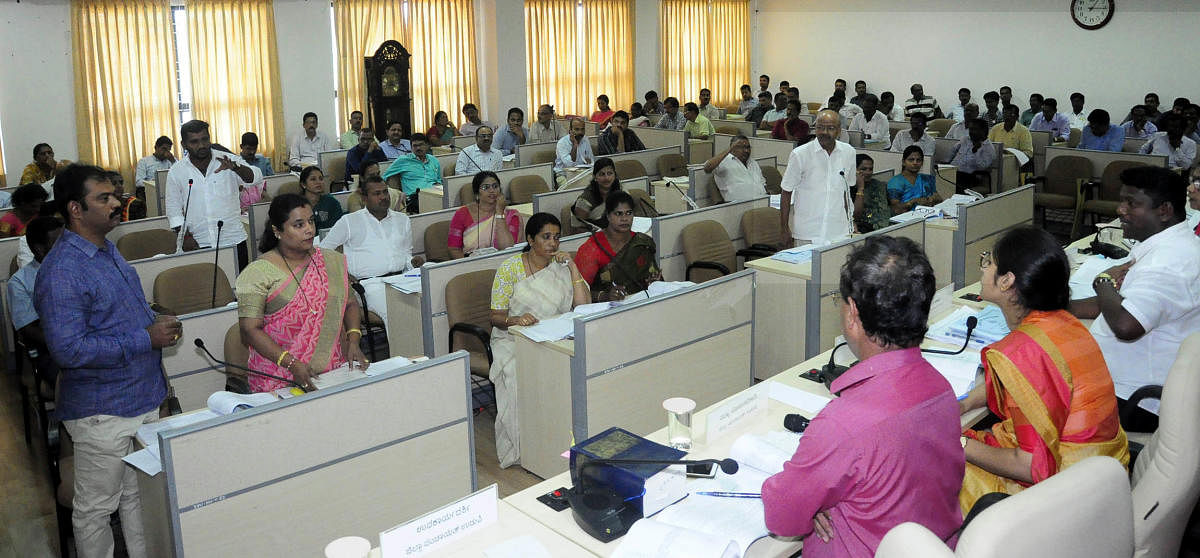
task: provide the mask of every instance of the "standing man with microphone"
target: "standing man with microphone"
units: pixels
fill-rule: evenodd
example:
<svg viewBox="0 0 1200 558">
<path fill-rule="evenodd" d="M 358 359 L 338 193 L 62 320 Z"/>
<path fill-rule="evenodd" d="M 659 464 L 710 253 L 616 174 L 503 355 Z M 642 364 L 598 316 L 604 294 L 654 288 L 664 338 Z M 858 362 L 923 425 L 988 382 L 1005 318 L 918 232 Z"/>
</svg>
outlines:
<svg viewBox="0 0 1200 558">
<path fill-rule="evenodd" d="M 832 110 L 823 110 L 817 114 L 813 127 L 817 141 L 811 141 L 794 149 L 789 156 L 789 163 L 781 185 L 781 228 L 785 245 L 798 246 L 812 243 L 819 245 L 831 243 L 846 238 L 853 233 L 853 205 L 850 195 L 850 187 L 856 183 L 856 150 L 847 143 L 836 140 L 841 131 L 839 114 Z M 793 197 L 798 198 L 793 214 Z"/>
<path fill-rule="evenodd" d="M 221 234 L 220 246 L 216 245 L 218 234 L 217 222 L 240 223 L 240 188 L 255 185 L 263 179 L 260 169 L 246 163 L 242 158 L 230 152 L 212 149 L 208 123 L 194 119 L 181 126 L 181 141 L 188 155 L 173 164 L 167 174 L 166 211 L 171 228 L 186 233 L 182 246 L 185 251 L 200 248 L 237 246 L 238 265 L 240 270 L 248 264 L 247 237 L 243 226 L 232 226 Z"/>
<path fill-rule="evenodd" d="M 154 315 L 145 299 L 138 276 L 105 235 L 120 222 L 122 204 L 101 168 L 84 165 L 72 165 L 58 173 L 53 189 L 66 229 L 44 260 L 35 283 L 35 304 L 50 355 L 61 369 L 56 411 L 74 441 L 75 473 L 72 521 L 78 554 L 82 558 L 113 556 L 114 540 L 108 517 L 119 509 L 126 547 L 131 558 L 146 557 L 142 517 L 135 471 L 123 463 L 122 458 L 135 450 L 134 437 L 139 426 L 156 419 L 168 390 L 161 362 L 161 348 L 176 344 L 183 333 L 180 322 L 173 316 Z"/>
</svg>

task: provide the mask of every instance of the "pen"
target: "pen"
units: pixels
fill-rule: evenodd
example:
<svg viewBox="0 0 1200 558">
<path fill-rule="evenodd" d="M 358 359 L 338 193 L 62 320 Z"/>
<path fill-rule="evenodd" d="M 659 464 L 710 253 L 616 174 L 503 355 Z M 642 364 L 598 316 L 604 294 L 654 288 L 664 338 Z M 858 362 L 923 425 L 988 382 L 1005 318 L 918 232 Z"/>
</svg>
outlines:
<svg viewBox="0 0 1200 558">
<path fill-rule="evenodd" d="M 761 498 L 761 494 L 759 493 L 734 492 L 712 491 L 699 491 L 694 494 L 713 497 L 736 498 L 744 498 L 757 499 Z"/>
</svg>

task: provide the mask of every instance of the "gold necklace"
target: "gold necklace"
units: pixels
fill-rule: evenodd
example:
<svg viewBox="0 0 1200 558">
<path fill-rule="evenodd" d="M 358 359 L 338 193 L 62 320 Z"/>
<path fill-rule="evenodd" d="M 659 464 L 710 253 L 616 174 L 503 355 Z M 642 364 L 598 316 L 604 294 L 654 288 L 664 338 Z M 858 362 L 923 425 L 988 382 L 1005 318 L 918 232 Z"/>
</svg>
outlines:
<svg viewBox="0 0 1200 558">
<path fill-rule="evenodd" d="M 318 310 L 312 303 L 312 302 L 302 290 L 299 279 L 283 254 L 279 252 L 279 255 L 295 282 L 297 291 L 304 300 L 305 306 L 309 308 L 310 313 L 314 316 L 318 314 Z M 309 252 L 308 257 L 309 263 L 305 265 L 305 272 L 311 263 L 312 254 Z"/>
</svg>

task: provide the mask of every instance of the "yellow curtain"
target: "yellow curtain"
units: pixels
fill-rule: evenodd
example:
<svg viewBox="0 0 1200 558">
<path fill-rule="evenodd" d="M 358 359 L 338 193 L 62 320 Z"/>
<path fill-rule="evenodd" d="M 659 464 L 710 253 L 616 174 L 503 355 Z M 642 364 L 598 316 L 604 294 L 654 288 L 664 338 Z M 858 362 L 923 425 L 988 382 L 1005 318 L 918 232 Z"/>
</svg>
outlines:
<svg viewBox="0 0 1200 558">
<path fill-rule="evenodd" d="M 175 137 L 178 126 L 178 114 L 170 4 L 167 0 L 74 0 L 71 4 L 71 30 L 75 86 L 77 145 L 80 160 L 118 171 L 125 176 L 127 184 L 132 184 L 134 169 L 139 158 L 152 152 L 155 140 L 162 135 Z"/>
<path fill-rule="evenodd" d="M 192 81 L 194 118 L 209 123 L 212 140 L 236 152 L 242 133 L 252 131 L 258 133 L 260 153 L 273 158 L 276 168 L 281 168 L 287 156 L 287 143 L 283 124 L 282 101 L 272 4 L 271 0 L 188 0 L 186 6 Z"/>
<path fill-rule="evenodd" d="M 585 86 L 589 109 L 579 114 L 589 116 L 595 107 L 594 98 L 602 93 L 608 95 L 612 107 L 617 110 L 627 109 L 635 99 L 633 79 L 634 63 L 633 2 L 628 0 L 584 0 L 585 34 L 585 56 L 582 55 L 584 71 L 579 79 Z"/>
<path fill-rule="evenodd" d="M 553 105 L 558 115 L 590 115 L 594 103 L 585 82 L 579 72 L 579 40 L 582 34 L 577 21 L 577 0 L 526 0 L 524 10 L 525 14 L 527 81 L 530 105 L 527 114 L 534 115 L 541 104 Z"/>
<path fill-rule="evenodd" d="M 382 42 L 393 38 L 409 49 L 407 30 L 403 20 L 402 2 L 396 0 L 334 0 L 333 4 L 337 54 L 339 130 L 349 130 L 348 118 L 353 110 L 368 111 L 363 58 L 372 55 Z M 386 123 L 375 123 L 379 128 Z M 365 122 L 371 122 L 368 115 Z"/>
<path fill-rule="evenodd" d="M 432 125 L 434 113 L 444 109 L 455 121 L 463 104 L 470 102 L 480 104 L 475 50 L 474 0 L 408 0 L 408 18 L 412 57 L 413 127 L 415 131 L 425 131 Z"/>
<path fill-rule="evenodd" d="M 708 87 L 713 93 L 712 103 L 719 106 L 735 104 L 740 100 L 738 88 L 749 80 L 749 0 L 662 0 L 660 11 L 662 26 L 662 83 L 666 94 L 678 97 L 681 103 L 698 99 L 700 89 Z"/>
</svg>

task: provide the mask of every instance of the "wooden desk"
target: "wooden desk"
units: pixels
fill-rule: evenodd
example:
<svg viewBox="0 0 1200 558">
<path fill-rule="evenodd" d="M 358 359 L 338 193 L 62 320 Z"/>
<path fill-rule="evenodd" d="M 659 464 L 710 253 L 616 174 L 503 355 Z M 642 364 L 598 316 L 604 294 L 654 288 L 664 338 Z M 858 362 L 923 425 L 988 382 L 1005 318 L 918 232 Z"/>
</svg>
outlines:
<svg viewBox="0 0 1200 558">
<path fill-rule="evenodd" d="M 425 354 L 423 343 L 423 322 L 421 318 L 421 292 L 406 293 L 388 283 L 385 287 L 385 297 L 387 312 L 387 334 L 389 350 L 389 357 L 401 356 L 412 357 Z"/>
<path fill-rule="evenodd" d="M 807 298 L 807 284 L 811 276 L 811 262 L 793 264 L 767 258 L 748 261 L 745 266 L 756 271 L 756 279 L 754 361 L 754 378 L 764 380 L 804 360 Z"/>
</svg>

